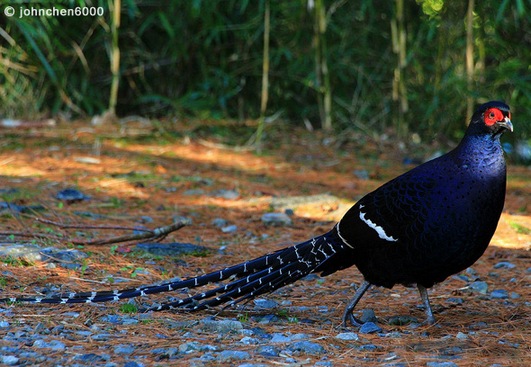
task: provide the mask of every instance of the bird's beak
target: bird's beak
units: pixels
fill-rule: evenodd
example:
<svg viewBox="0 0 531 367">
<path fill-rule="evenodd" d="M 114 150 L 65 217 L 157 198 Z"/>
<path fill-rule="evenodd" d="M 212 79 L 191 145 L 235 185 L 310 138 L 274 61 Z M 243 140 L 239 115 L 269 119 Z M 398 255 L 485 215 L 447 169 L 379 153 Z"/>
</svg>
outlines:
<svg viewBox="0 0 531 367">
<path fill-rule="evenodd" d="M 507 116 L 506 118 L 505 116 L 504 121 L 499 122 L 499 124 L 502 128 L 503 127 L 511 132 L 513 132 L 513 126 L 510 119 Z"/>
</svg>

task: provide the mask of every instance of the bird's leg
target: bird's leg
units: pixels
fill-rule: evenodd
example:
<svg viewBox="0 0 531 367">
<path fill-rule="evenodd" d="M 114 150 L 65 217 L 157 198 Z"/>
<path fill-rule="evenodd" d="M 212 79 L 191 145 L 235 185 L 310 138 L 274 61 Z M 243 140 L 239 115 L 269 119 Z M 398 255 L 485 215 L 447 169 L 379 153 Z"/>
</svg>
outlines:
<svg viewBox="0 0 531 367">
<path fill-rule="evenodd" d="M 427 318 L 425 323 L 430 325 L 435 324 L 436 321 L 429 301 L 428 293 L 426 288 L 420 284 L 416 284 L 423 302 L 424 303 L 425 311 Z"/>
<path fill-rule="evenodd" d="M 343 315 L 342 322 L 343 327 L 347 327 L 347 318 L 354 326 L 359 327 L 364 323 L 354 317 L 353 313 L 352 313 L 357 304 L 364 294 L 370 287 L 372 284 L 365 280 L 360 286 L 346 308 Z"/>
</svg>

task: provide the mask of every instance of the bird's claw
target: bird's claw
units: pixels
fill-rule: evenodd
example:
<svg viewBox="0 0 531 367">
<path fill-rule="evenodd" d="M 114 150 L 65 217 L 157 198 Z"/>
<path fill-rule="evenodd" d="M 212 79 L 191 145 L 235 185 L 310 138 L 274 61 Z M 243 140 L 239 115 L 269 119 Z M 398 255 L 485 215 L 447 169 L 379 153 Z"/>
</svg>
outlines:
<svg viewBox="0 0 531 367">
<path fill-rule="evenodd" d="M 347 313 L 349 314 L 345 314 L 342 321 L 342 327 L 347 328 L 348 328 L 347 321 L 348 321 L 355 327 L 359 327 L 363 326 L 364 322 L 363 322 L 357 318 L 351 313 Z"/>
</svg>

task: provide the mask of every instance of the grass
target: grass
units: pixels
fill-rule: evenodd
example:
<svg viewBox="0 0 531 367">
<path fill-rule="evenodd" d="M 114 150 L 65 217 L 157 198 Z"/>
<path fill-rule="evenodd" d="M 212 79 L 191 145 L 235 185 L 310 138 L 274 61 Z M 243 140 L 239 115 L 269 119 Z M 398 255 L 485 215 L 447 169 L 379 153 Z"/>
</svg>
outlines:
<svg viewBox="0 0 531 367">
<path fill-rule="evenodd" d="M 9 255 L 4 257 L 0 257 L 0 262 L 1 262 L 7 265 L 17 267 L 28 267 L 33 266 L 36 264 L 34 262 L 21 257 L 16 257 Z"/>
<path fill-rule="evenodd" d="M 514 222 L 510 222 L 510 227 L 516 231 L 516 233 L 528 235 L 531 235 L 531 229 L 528 228 L 524 226 Z"/>
<path fill-rule="evenodd" d="M 121 305 L 120 304 L 119 311 L 125 314 L 134 314 L 138 313 L 138 308 L 136 305 L 129 303 L 125 303 Z"/>
<path fill-rule="evenodd" d="M 38 194 L 34 191 L 22 188 L 18 188 L 16 189 L 10 189 L 3 192 L 0 192 L 0 198 L 4 201 L 9 203 L 16 202 L 27 201 L 32 199 Z"/>
</svg>

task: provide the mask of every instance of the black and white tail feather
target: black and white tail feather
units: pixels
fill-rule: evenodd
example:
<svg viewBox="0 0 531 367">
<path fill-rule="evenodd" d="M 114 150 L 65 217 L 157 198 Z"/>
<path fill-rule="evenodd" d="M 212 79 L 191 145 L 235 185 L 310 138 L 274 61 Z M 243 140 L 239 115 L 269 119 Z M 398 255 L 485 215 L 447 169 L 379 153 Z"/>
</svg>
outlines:
<svg viewBox="0 0 531 367">
<path fill-rule="evenodd" d="M 54 297 L 31 297 L 1 298 L 0 302 L 20 302 L 58 304 L 93 303 L 115 301 L 187 288 L 198 288 L 212 283 L 221 284 L 220 286 L 192 296 L 156 306 L 149 309 L 156 311 L 174 309 L 182 309 L 190 311 L 196 311 L 224 304 L 228 306 L 252 299 L 260 295 L 271 292 L 286 285 L 294 282 L 313 272 L 323 272 L 329 274 L 339 269 L 333 266 L 334 271 L 326 271 L 327 263 L 333 259 L 336 263 L 340 257 L 335 256 L 348 249 L 337 233 L 336 226 L 330 232 L 307 241 L 277 251 L 249 261 L 207 274 L 185 280 L 173 281 L 155 285 L 142 286 L 128 289 L 96 292 L 73 292 Z"/>
</svg>

